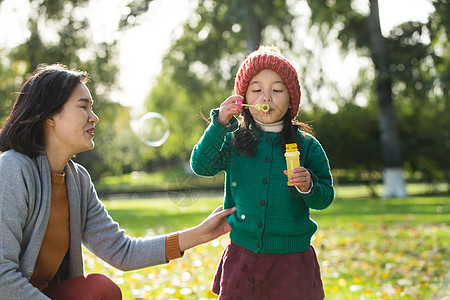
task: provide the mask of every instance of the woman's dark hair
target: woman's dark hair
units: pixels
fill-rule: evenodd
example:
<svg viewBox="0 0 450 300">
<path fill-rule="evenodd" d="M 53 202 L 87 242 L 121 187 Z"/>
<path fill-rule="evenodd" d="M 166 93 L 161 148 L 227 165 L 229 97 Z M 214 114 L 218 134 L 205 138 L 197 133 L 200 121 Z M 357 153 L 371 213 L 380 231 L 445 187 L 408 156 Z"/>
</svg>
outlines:
<svg viewBox="0 0 450 300">
<path fill-rule="evenodd" d="M 42 151 L 44 142 L 43 129 L 43 124 L 48 118 L 61 111 L 64 105 L 74 90 L 78 83 L 87 83 L 88 77 L 86 72 L 71 70 L 65 66 L 60 64 L 54 64 L 52 65 L 45 65 L 38 67 L 27 81 L 23 84 L 10 113 L 4 125 L 0 130 L 0 153 L 12 149 L 31 157 L 36 157 Z"/>
<path fill-rule="evenodd" d="M 239 124 L 239 128 L 233 134 L 233 142 L 237 150 L 244 155 L 247 156 L 255 157 L 256 153 L 255 152 L 256 146 L 262 133 L 259 127 L 255 122 L 253 117 L 248 109 L 243 109 L 243 117 Z M 297 143 L 297 130 L 299 129 L 312 135 L 313 135 L 313 130 L 311 126 L 305 123 L 291 120 L 291 109 L 288 109 L 282 120 L 283 120 L 283 128 L 280 134 L 280 145 L 284 153 L 286 144 L 291 143 Z"/>
</svg>

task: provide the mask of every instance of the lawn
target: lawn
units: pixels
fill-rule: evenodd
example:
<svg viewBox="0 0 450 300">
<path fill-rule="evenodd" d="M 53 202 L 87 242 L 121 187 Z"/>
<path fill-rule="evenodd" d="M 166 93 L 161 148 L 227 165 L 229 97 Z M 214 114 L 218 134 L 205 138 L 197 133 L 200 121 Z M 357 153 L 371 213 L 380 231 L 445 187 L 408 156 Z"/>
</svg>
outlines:
<svg viewBox="0 0 450 300">
<path fill-rule="evenodd" d="M 327 299 L 442 299 L 450 296 L 449 249 L 450 241 L 449 232 L 450 196 L 419 196 L 400 199 L 354 198 L 347 200 L 340 196 L 329 208 L 323 211 L 312 211 L 312 217 L 320 226 L 314 237 L 313 244 L 318 254 Z M 164 265 L 128 272 L 122 272 L 104 263 L 85 250 L 86 271 L 106 274 L 121 286 L 125 299 L 217 299 L 210 291 L 210 283 L 222 251 L 229 241 L 227 235 L 214 241 L 187 251 L 184 257 Z M 207 194 L 200 191 L 157 198 L 120 200 L 110 200 L 104 202 L 111 215 L 131 236 L 148 236 L 167 233 L 197 224 L 222 202 L 222 194 Z"/>
</svg>

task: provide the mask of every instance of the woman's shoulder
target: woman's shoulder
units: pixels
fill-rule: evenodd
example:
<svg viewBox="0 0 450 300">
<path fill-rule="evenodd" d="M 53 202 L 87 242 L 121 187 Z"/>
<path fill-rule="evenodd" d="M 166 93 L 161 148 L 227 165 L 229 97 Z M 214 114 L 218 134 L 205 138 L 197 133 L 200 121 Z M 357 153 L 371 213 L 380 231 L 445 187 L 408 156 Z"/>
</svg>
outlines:
<svg viewBox="0 0 450 300">
<path fill-rule="evenodd" d="M 31 166 L 33 163 L 33 159 L 30 157 L 24 154 L 11 149 L 4 152 L 0 153 L 0 167 L 1 169 L 6 168 L 4 169 L 9 170 L 12 168 L 22 168 L 27 166 Z"/>
<path fill-rule="evenodd" d="M 13 150 L 9 150 L 0 154 L 0 180 L 2 184 L 6 184 L 10 186 L 22 181 L 36 180 L 36 177 L 39 173 L 37 165 L 35 160 L 28 156 L 19 152 Z"/>
</svg>

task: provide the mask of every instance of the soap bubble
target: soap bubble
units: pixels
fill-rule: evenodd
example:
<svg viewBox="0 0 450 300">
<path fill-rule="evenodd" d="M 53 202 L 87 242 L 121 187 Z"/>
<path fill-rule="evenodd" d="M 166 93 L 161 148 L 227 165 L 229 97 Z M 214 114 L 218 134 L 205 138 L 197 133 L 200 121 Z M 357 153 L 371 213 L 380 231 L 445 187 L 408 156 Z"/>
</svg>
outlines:
<svg viewBox="0 0 450 300">
<path fill-rule="evenodd" d="M 139 137 L 143 142 L 149 146 L 154 147 L 159 147 L 168 139 L 170 132 L 168 121 L 164 118 L 161 114 L 153 112 L 148 112 L 140 118 L 138 124 L 137 129 L 137 133 Z"/>
</svg>

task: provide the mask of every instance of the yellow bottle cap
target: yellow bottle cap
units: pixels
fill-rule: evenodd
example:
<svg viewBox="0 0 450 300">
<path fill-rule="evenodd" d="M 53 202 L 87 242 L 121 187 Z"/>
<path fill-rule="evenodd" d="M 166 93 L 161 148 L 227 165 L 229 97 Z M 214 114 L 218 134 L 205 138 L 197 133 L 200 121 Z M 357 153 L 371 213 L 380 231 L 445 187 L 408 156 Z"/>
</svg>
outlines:
<svg viewBox="0 0 450 300">
<path fill-rule="evenodd" d="M 297 151 L 297 145 L 296 143 L 292 143 L 290 144 L 286 144 L 286 151 L 289 152 L 293 152 Z"/>
</svg>

